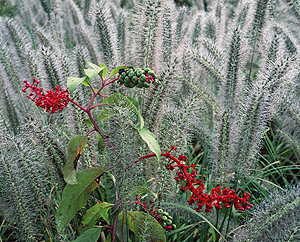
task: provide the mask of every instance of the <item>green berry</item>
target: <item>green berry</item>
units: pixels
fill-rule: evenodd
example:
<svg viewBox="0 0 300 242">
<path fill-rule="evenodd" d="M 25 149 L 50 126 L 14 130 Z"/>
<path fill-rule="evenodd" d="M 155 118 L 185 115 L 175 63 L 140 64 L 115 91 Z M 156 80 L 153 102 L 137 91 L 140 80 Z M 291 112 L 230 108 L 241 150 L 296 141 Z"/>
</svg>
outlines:
<svg viewBox="0 0 300 242">
<path fill-rule="evenodd" d="M 168 218 L 172 220 L 173 219 L 172 216 L 168 215 L 170 216 L 167 216 Z"/>
<path fill-rule="evenodd" d="M 125 84 L 126 83 L 129 83 L 130 80 L 128 76 L 127 75 L 124 79 Z"/>
<path fill-rule="evenodd" d="M 124 79 L 120 78 L 119 80 L 118 78 L 118 82 L 121 84 L 125 83 L 124 82 Z"/>
<path fill-rule="evenodd" d="M 143 88 L 143 84 L 138 84 L 140 83 L 136 84 L 136 87 L 141 88 Z"/>
<path fill-rule="evenodd" d="M 151 70 L 149 71 L 148 72 L 149 75 L 154 75 L 155 73 Z"/>
<path fill-rule="evenodd" d="M 160 224 L 162 225 L 160 226 L 165 227 L 166 225 L 166 223 L 164 222 Z"/>
<path fill-rule="evenodd" d="M 168 212 L 164 212 L 162 213 L 166 216 L 169 216 L 169 213 Z"/>
<path fill-rule="evenodd" d="M 126 72 L 122 72 L 121 77 L 124 78 L 126 77 Z"/>
<path fill-rule="evenodd" d="M 138 77 L 142 75 L 144 73 L 140 70 L 139 69 L 136 73 L 136 74 Z"/>
<path fill-rule="evenodd" d="M 131 78 L 134 76 L 134 72 L 130 71 L 132 72 L 129 72 L 128 77 Z"/>
<path fill-rule="evenodd" d="M 147 72 L 151 70 L 150 68 L 145 68 L 144 71 Z"/>
<path fill-rule="evenodd" d="M 133 76 L 132 79 L 132 81 L 135 85 L 138 81 L 138 77 L 137 76 Z"/>
<path fill-rule="evenodd" d="M 166 216 L 162 216 L 162 220 L 165 221 L 169 220 L 168 219 Z"/>
<path fill-rule="evenodd" d="M 140 77 L 140 79 L 142 82 L 146 81 L 146 77 L 143 73 Z"/>
<path fill-rule="evenodd" d="M 177 224 L 173 224 L 173 229 L 176 229 L 177 226 L 175 225 Z"/>
<path fill-rule="evenodd" d="M 129 83 L 128 82 L 124 82 L 124 86 L 129 87 Z"/>
<path fill-rule="evenodd" d="M 131 71 L 131 69 L 128 69 L 126 72 L 127 76 Z"/>
<path fill-rule="evenodd" d="M 162 209 L 158 209 L 157 212 L 158 214 L 162 214 L 163 212 L 163 210 Z"/>
<path fill-rule="evenodd" d="M 134 83 L 130 82 L 129 83 L 129 87 L 132 88 L 135 86 Z"/>
<path fill-rule="evenodd" d="M 168 219 L 166 223 L 167 225 L 171 226 L 172 224 L 172 220 Z"/>
<path fill-rule="evenodd" d="M 156 80 L 152 83 L 155 85 L 159 82 Z"/>
<path fill-rule="evenodd" d="M 153 78 L 156 79 L 157 79 L 157 75 L 155 74 L 151 76 L 155 77 Z"/>
<path fill-rule="evenodd" d="M 144 82 L 143 85 L 145 88 L 149 88 L 150 86 L 150 84 L 146 82 Z"/>
</svg>

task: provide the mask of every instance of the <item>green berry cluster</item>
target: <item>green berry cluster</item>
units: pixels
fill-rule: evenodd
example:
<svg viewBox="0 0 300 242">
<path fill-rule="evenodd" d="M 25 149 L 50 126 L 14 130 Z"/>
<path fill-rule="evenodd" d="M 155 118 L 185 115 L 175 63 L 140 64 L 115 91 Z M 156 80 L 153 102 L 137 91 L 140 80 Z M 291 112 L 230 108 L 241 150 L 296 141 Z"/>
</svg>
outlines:
<svg viewBox="0 0 300 242">
<path fill-rule="evenodd" d="M 158 214 L 162 215 L 161 220 L 162 220 L 161 225 L 163 227 L 169 229 L 176 229 L 176 225 L 175 223 L 174 225 L 172 220 L 173 220 L 172 216 L 170 216 L 168 212 L 164 212 L 162 209 L 158 209 L 157 212 Z"/>
<path fill-rule="evenodd" d="M 127 87 L 132 88 L 136 86 L 136 87 L 141 88 L 149 88 L 151 83 L 155 85 L 157 82 L 157 77 L 155 73 L 149 68 L 145 68 L 144 70 L 137 68 L 139 69 L 137 69 L 130 68 L 126 70 L 124 69 L 120 69 L 119 72 L 119 77 L 117 82 L 122 85 L 123 84 Z"/>
</svg>

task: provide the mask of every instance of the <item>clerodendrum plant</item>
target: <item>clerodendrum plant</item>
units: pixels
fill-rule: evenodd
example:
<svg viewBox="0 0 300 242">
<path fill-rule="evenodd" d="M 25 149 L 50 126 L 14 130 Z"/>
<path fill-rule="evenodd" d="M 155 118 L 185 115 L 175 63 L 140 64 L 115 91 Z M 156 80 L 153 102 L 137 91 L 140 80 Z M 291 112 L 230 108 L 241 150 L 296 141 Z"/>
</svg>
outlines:
<svg viewBox="0 0 300 242">
<path fill-rule="evenodd" d="M 130 169 L 137 169 L 136 164 L 156 155 L 159 163 L 161 155 L 169 159 L 166 168 L 172 170 L 178 167 L 177 175 L 174 179 L 178 182 L 183 180 L 183 186 L 179 189 L 183 192 L 190 191 L 191 195 L 188 201 L 190 205 L 197 204 L 195 210 L 199 213 L 205 204 L 205 212 L 211 212 L 213 207 L 219 211 L 223 207 L 229 208 L 234 204 L 235 208 L 242 210 L 249 209 L 252 205 L 247 201 L 250 197 L 249 193 L 244 193 L 243 198 L 239 197 L 234 190 L 225 188 L 221 191 L 220 185 L 212 189 L 210 194 L 204 193 L 205 188 L 202 180 L 197 180 L 196 164 L 186 165 L 187 157 L 181 154 L 178 158 L 173 157 L 170 152 L 177 149 L 173 146 L 169 152 L 161 153 L 159 145 L 150 131 L 144 127 L 144 121 L 137 108 L 138 104 L 137 100 L 129 98 L 117 92 L 107 97 L 101 93 L 102 89 L 116 81 L 127 88 L 147 88 L 158 83 L 156 74 L 148 68 L 135 70 L 126 66 L 114 68 L 106 79 L 107 69 L 104 63 L 99 66 L 89 63 L 92 69 L 85 69 L 86 76 L 80 78 L 68 77 L 68 89 L 64 90 L 59 86 L 55 86 L 55 91 L 51 90 L 44 92 L 43 88 L 39 87 L 40 82 L 33 78 L 33 83 L 29 84 L 27 80 L 24 81 L 25 87 L 22 91 L 30 90 L 30 94 L 26 96 L 35 102 L 36 106 L 43 108 L 48 112 L 55 114 L 58 110 L 62 111 L 70 102 L 85 112 L 89 118 L 84 122 L 89 126 L 93 127 L 84 135 L 76 136 L 71 139 L 67 146 L 67 161 L 63 169 L 64 179 L 67 185 L 64 189 L 56 215 L 57 230 L 60 231 L 73 219 L 80 208 L 84 207 L 92 191 L 96 189 L 99 184 L 99 180 L 106 172 L 118 167 L 117 173 L 121 173 L 118 196 L 115 206 L 104 201 L 98 203 L 90 208 L 83 217 L 81 222 L 84 226 L 81 231 L 82 235 L 75 241 L 97 241 L 102 230 L 110 230 L 105 241 L 109 240 L 115 242 L 117 234 L 120 241 L 128 241 L 128 230 L 126 226 L 142 240 L 153 241 L 166 241 L 163 228 L 169 232 L 177 227 L 172 221 L 173 217 L 152 203 L 141 203 L 140 198 L 136 201 L 125 201 L 123 194 L 124 190 L 141 189 L 144 193 L 148 188 L 138 187 L 132 187 L 127 181 L 132 177 L 125 174 L 135 172 Z M 111 156 L 115 156 L 115 165 L 107 167 L 93 167 L 76 174 L 77 162 L 87 142 L 87 138 L 95 131 L 98 138 L 98 147 L 102 148 L 108 146 L 107 150 L 111 150 Z M 111 138 L 116 132 L 120 137 L 126 118 L 121 124 L 119 118 L 126 115 L 132 125 L 127 127 L 127 132 L 136 131 L 147 144 L 149 148 L 155 154 L 150 154 L 134 159 L 129 164 L 125 163 L 138 154 L 133 143 L 129 153 L 119 152 L 114 145 L 121 140 L 112 142 Z M 90 87 L 93 95 L 86 108 L 83 107 L 69 97 L 77 87 L 81 83 Z M 141 204 L 152 216 L 139 211 L 124 210 L 123 205 L 127 202 Z M 116 119 L 117 126 L 112 125 L 109 133 L 99 127 L 98 122 L 111 118 Z M 92 85 L 92 81 L 96 74 L 100 76 L 102 84 L 100 88 L 96 90 Z M 97 221 L 102 218 L 108 223 L 98 228 L 94 228 Z M 93 105 L 93 101 L 98 96 L 106 98 L 99 104 Z M 102 109 L 100 115 L 95 120 L 93 111 L 98 107 Z M 116 211 L 109 215 L 108 210 L 112 208 Z M 118 73 L 118 77 L 110 81 L 108 80 Z M 123 113 L 122 108 L 128 112 Z M 192 168 L 192 172 L 188 171 Z"/>
<path fill-rule="evenodd" d="M 131 166 L 132 162 L 146 155 L 151 155 L 149 148 L 133 127 L 137 112 L 143 118 L 145 126 L 156 138 L 162 152 L 168 151 L 172 145 L 178 147 L 178 153 L 190 156 L 185 165 L 192 165 L 193 156 L 189 153 L 196 140 L 201 145 L 204 155 L 196 167 L 200 179 L 204 181 L 208 196 L 218 184 L 223 188 L 244 188 L 258 204 L 261 194 L 268 194 L 267 188 L 258 182 L 263 180 L 259 159 L 264 131 L 275 116 L 280 125 L 278 131 L 292 148 L 297 156 L 294 166 L 299 162 L 299 133 L 296 128 L 299 120 L 299 105 L 294 101 L 299 99 L 299 55 L 299 3 L 295 1 L 240 1 L 229 17 L 227 10 L 228 5 L 222 1 L 207 5 L 204 9 L 177 7 L 172 1 L 135 1 L 132 10 L 121 9 L 117 3 L 89 1 L 19 1 L 19 13 L 14 19 L 0 18 L 0 54 L 1 152 L 0 173 L 1 211 L 4 216 L 16 221 L 20 232 L 21 240 L 30 241 L 39 240 L 66 241 L 74 238 L 73 228 L 80 234 L 82 217 L 101 195 L 109 203 L 128 211 L 132 204 L 123 201 L 137 201 L 136 197 L 147 190 L 135 191 L 135 187 L 146 187 L 154 193 L 159 201 L 186 204 L 193 196 L 186 192 L 183 198 L 175 193 L 177 185 L 170 173 L 163 166 L 169 164 L 162 158 L 159 167 L 152 156 Z M 105 111 L 108 104 L 93 108 L 104 112 L 98 121 L 100 113 L 95 113 L 93 118 L 104 136 L 108 136 L 114 149 L 98 135 L 88 134 L 89 141 L 78 161 L 70 158 L 65 146 L 73 137 L 87 134 L 94 124 L 85 111 L 94 94 L 80 84 L 72 94 L 72 100 L 85 109 L 80 108 L 75 104 L 58 113 L 43 112 L 29 103 L 22 92 L 23 80 L 34 78 L 47 90 L 58 93 L 67 88 L 67 77 L 79 76 L 70 80 L 84 80 L 94 69 L 86 69 L 88 61 L 103 69 L 102 62 L 111 70 L 120 65 L 151 68 L 157 74 L 158 84 L 145 88 L 126 88 L 124 84 L 113 82 L 103 89 L 104 74 L 97 72 L 92 82 L 100 84 L 93 88 L 102 88 L 100 95 L 109 97 L 116 92 L 131 100 L 123 105 L 114 105 L 113 111 Z M 53 228 L 56 205 L 54 201 L 64 199 L 60 194 L 66 183 L 66 163 L 70 160 L 80 172 L 92 167 L 115 167 L 104 174 L 105 179 L 100 179 L 98 188 L 94 190 L 85 207 L 79 211 L 69 227 L 58 233 Z M 211 218 L 212 224 L 230 240 L 233 230 L 240 225 L 231 219 L 237 214 L 233 209 L 223 209 L 218 212 L 214 209 Z M 203 226 L 192 231 L 206 231 L 207 237 L 200 235 L 199 239 L 206 240 L 214 234 Z M 71 168 L 67 182 L 75 178 L 75 171 Z M 145 233 L 139 238 L 146 238 L 150 226 L 143 225 Z M 98 205 L 112 216 L 116 214 L 113 207 L 107 210 Z M 191 211 L 187 217 L 196 222 Z M 179 232 L 173 239 L 178 239 L 184 234 Z M 276 182 L 267 177 L 267 183 Z M 152 209 L 138 204 L 148 211 Z M 101 217 L 101 225 L 106 221 Z M 62 87 L 58 91 L 55 86 Z"/>
</svg>

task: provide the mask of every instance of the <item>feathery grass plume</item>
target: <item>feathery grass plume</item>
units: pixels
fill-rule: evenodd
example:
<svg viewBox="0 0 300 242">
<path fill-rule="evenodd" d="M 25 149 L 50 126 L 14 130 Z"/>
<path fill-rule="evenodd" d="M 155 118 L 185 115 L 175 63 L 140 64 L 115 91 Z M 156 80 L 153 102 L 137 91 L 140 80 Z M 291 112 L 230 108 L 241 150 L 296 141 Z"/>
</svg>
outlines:
<svg viewBox="0 0 300 242">
<path fill-rule="evenodd" d="M 295 0 L 284 0 L 287 2 L 291 9 L 294 14 L 298 20 L 299 22 L 300 20 L 300 5 L 299 1 Z"/>
<path fill-rule="evenodd" d="M 2 184 L 7 188 L 1 191 L 2 202 L 3 200 L 6 205 L 6 211 L 1 211 L 1 213 L 7 212 L 11 221 L 15 221 L 21 233 L 21 241 L 37 241 L 39 236 L 38 234 L 41 224 L 39 217 L 39 213 L 42 202 L 43 192 L 40 185 L 43 183 L 43 172 L 34 151 L 30 145 L 30 141 L 26 139 L 24 135 L 15 136 L 2 129 L 0 133 L 4 132 L 1 140 L 2 146 L 0 166 L 1 166 L 1 178 L 2 176 L 6 179 Z"/>
<path fill-rule="evenodd" d="M 187 14 L 188 10 L 187 7 L 183 6 L 184 7 L 180 7 L 177 11 L 176 19 L 175 23 L 176 25 L 174 35 L 174 39 L 173 48 L 176 49 L 177 49 L 178 45 L 180 45 L 180 42 L 182 39 L 184 28 L 187 28 L 184 26 L 186 22 Z"/>
<path fill-rule="evenodd" d="M 178 61 L 174 61 L 167 66 L 159 77 L 159 84 L 151 88 L 146 94 L 144 101 L 142 115 L 144 117 L 147 128 L 152 132 L 156 133 L 158 130 L 160 119 L 162 116 L 163 111 L 162 110 L 163 105 L 167 100 L 168 96 L 172 93 L 175 87 L 172 87 L 171 81 L 174 76 L 174 73 L 178 64 Z"/>
<path fill-rule="evenodd" d="M 19 71 L 23 70 L 27 72 L 26 75 L 30 75 L 32 77 L 38 78 L 39 76 L 37 63 L 35 59 L 36 58 L 34 53 L 32 50 L 32 45 L 29 38 L 27 30 L 26 32 L 25 32 L 22 26 L 16 20 L 12 19 L 6 19 L 3 21 L 7 30 L 7 39 L 9 39 L 10 47 L 10 52 L 14 54 L 14 56 L 19 57 L 19 58 L 15 64 L 17 64 Z"/>
<path fill-rule="evenodd" d="M 231 160 L 239 163 L 236 167 L 242 174 L 248 171 L 258 152 L 261 144 L 262 132 L 266 127 L 272 116 L 272 106 L 277 104 L 276 96 L 281 94 L 281 88 L 285 89 L 284 85 L 294 78 L 295 73 L 294 69 L 296 65 L 294 58 L 286 58 L 282 57 L 270 66 L 266 61 L 266 66 L 263 66 L 258 76 L 257 80 L 253 85 L 252 90 L 245 90 L 250 93 L 245 97 L 244 105 L 241 106 L 241 115 L 239 119 L 238 124 L 235 129 L 234 139 L 236 143 L 233 147 L 233 156 Z"/>
<path fill-rule="evenodd" d="M 300 122 L 300 114 L 299 116 L 300 104 L 298 99 L 296 95 L 292 95 L 292 96 L 285 100 L 283 108 L 283 115 L 279 115 L 282 113 L 277 112 L 278 127 L 277 131 L 278 131 L 280 136 L 289 144 L 290 148 L 292 148 L 296 155 L 299 162 L 300 158 L 300 134 L 299 130 Z M 293 161 L 290 162 L 294 163 Z"/>
<path fill-rule="evenodd" d="M 92 23 L 93 29 L 97 35 L 96 37 L 98 41 L 98 48 L 102 55 L 102 59 L 105 64 L 110 68 L 119 65 L 119 50 L 117 40 L 117 31 L 115 22 L 111 14 L 108 6 L 105 2 L 101 0 L 94 8 L 91 14 L 93 17 Z"/>
<path fill-rule="evenodd" d="M 174 9 L 174 5 L 167 1 L 163 3 L 162 10 L 162 17 L 161 21 L 162 27 L 162 47 L 161 45 L 162 53 L 162 60 L 167 63 L 171 60 L 171 56 L 173 47 L 173 32 L 174 34 L 172 23 L 173 23 Z"/>
<path fill-rule="evenodd" d="M 100 62 L 101 58 L 99 52 L 97 48 L 96 41 L 94 38 L 89 35 L 89 32 L 92 30 L 87 26 L 83 29 L 79 26 L 77 26 L 77 29 L 79 38 L 79 42 L 81 45 L 86 47 L 88 51 L 88 55 L 92 63 L 97 64 L 95 65 L 100 65 Z"/>
<path fill-rule="evenodd" d="M 119 62 L 122 63 L 127 63 L 124 61 L 129 59 L 127 53 L 126 54 L 128 48 L 127 48 L 129 44 L 128 41 L 128 36 L 129 32 L 127 31 L 128 25 L 129 20 L 127 11 L 121 10 L 120 9 L 117 13 L 117 18 L 115 19 L 116 23 L 117 33 L 117 39 L 119 50 Z"/>
<path fill-rule="evenodd" d="M 6 116 L 4 116 L 7 121 L 5 124 L 8 125 L 9 129 L 15 134 L 17 134 L 18 130 L 18 126 L 19 127 L 21 122 L 20 119 L 18 107 L 16 107 L 15 102 L 15 101 L 11 96 L 8 90 L 7 83 L 7 81 L 8 77 L 2 72 L 0 67 L 0 84 L 1 90 L 0 88 L 1 97 L 0 102 L 1 100 L 1 105 L 0 109 L 3 113 Z"/>
<path fill-rule="evenodd" d="M 54 52 L 54 51 L 47 47 L 43 46 L 41 47 L 40 48 L 41 58 L 43 62 L 43 69 L 47 76 L 47 81 L 49 82 L 49 86 L 54 89 L 55 85 L 61 86 L 66 84 L 61 83 L 64 78 L 61 65 L 60 64 L 60 60 Z"/>
<path fill-rule="evenodd" d="M 248 85 L 251 85 L 251 81 L 253 69 L 256 59 L 255 60 L 255 55 L 257 51 L 257 43 L 259 42 L 261 34 L 266 23 L 270 16 L 269 15 L 269 0 L 258 0 L 254 2 L 255 10 L 255 12 L 253 18 L 253 22 L 251 21 L 252 25 L 249 30 L 249 43 L 252 49 L 252 54 L 250 62 L 249 72 L 248 79 L 246 80 Z"/>
<path fill-rule="evenodd" d="M 300 220 L 298 215 L 300 212 L 300 185 L 297 183 L 288 188 L 284 191 L 280 190 L 276 190 L 270 194 L 270 198 L 264 200 L 258 204 L 254 205 L 250 212 L 251 214 L 251 219 L 246 222 L 244 226 L 236 231 L 235 236 L 236 236 L 235 241 L 272 241 L 296 241 L 300 240 L 299 232 L 300 224 Z"/>
<path fill-rule="evenodd" d="M 140 157 L 144 155 L 141 148 L 143 143 L 132 126 L 134 122 L 128 117 L 133 116 L 127 108 L 115 108 L 116 114 L 109 122 L 105 122 L 104 128 L 106 133 L 111 132 L 110 136 L 110 140 L 116 151 L 113 151 L 107 144 L 107 150 L 105 166 L 118 165 L 110 173 L 115 177 L 116 194 L 110 194 L 117 197 L 107 198 L 112 202 L 116 202 L 121 203 L 125 201 L 130 201 L 135 199 L 133 196 L 134 187 L 141 185 L 145 176 L 143 169 L 144 161 L 136 163 L 125 171 L 125 167 L 129 165 Z M 128 206 L 132 206 L 130 203 Z M 151 162 L 147 160 L 146 162 Z"/>
<path fill-rule="evenodd" d="M 160 15 L 162 3 L 161 1 L 151 0 L 146 0 L 144 1 L 135 1 L 135 5 L 133 11 L 132 19 L 134 28 L 130 38 L 135 41 L 136 49 L 134 54 L 133 52 L 133 61 L 135 65 L 145 67 L 149 67 L 157 71 L 160 70 L 157 55 L 160 55 L 159 50 L 160 50 L 158 45 L 161 37 L 161 30 L 159 26 L 161 19 L 161 15 Z"/>
</svg>

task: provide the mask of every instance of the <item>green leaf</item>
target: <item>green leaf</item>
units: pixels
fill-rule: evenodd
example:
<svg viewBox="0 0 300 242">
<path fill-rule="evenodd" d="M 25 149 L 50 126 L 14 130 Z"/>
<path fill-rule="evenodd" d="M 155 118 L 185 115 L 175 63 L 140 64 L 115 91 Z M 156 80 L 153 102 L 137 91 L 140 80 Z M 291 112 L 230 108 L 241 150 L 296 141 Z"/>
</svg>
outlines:
<svg viewBox="0 0 300 242">
<path fill-rule="evenodd" d="M 90 83 L 91 81 L 96 75 L 100 74 L 101 71 L 107 67 L 105 65 L 101 67 L 98 66 L 92 63 L 89 63 L 88 61 L 88 65 L 93 69 L 84 69 L 85 74 L 88 76 Z"/>
<path fill-rule="evenodd" d="M 189 207 L 184 205 L 172 203 L 166 202 L 162 202 L 159 204 L 163 205 L 167 205 L 176 206 L 180 208 L 184 209 L 190 212 L 195 214 L 205 220 L 209 225 L 211 229 L 214 240 L 216 238 L 215 234 L 215 230 L 219 235 L 220 233 L 220 235 L 224 240 L 224 241 L 228 242 L 227 241 L 224 237 L 215 227 L 209 220 L 200 213 Z"/>
<path fill-rule="evenodd" d="M 119 73 L 117 72 L 121 69 L 127 69 L 133 67 L 131 66 L 121 66 L 114 68 L 111 72 L 108 78 L 108 79 L 117 74 Z"/>
<path fill-rule="evenodd" d="M 126 214 L 122 213 L 120 213 L 118 219 L 122 222 L 123 226 L 127 222 L 129 229 L 139 237 L 139 239 L 146 239 L 147 242 L 165 242 L 166 240 L 165 234 L 164 230 L 157 220 L 149 214 L 143 212 L 137 211 L 133 211 L 131 212 L 127 212 L 127 220 L 126 218 Z M 147 231 L 147 238 L 144 238 L 145 234 L 145 228 Z"/>
<path fill-rule="evenodd" d="M 106 142 L 102 136 L 100 136 L 98 140 L 98 150 L 100 154 L 102 154 L 106 146 Z"/>
<path fill-rule="evenodd" d="M 73 77 L 68 77 L 67 79 L 67 83 L 68 89 L 70 94 L 72 94 L 78 86 L 79 85 L 84 82 L 87 77 L 86 76 L 81 78 Z"/>
<path fill-rule="evenodd" d="M 137 109 L 139 108 L 139 104 L 137 100 L 133 98 L 128 97 L 129 100 L 134 104 Z"/>
<path fill-rule="evenodd" d="M 89 126 L 91 127 L 95 127 L 94 126 L 91 120 L 90 119 L 86 119 L 85 121 L 84 119 L 84 123 Z"/>
<path fill-rule="evenodd" d="M 77 163 L 84 148 L 86 144 L 87 140 L 84 135 L 79 135 L 81 136 L 76 136 L 71 139 L 68 144 L 66 152 L 67 152 L 67 161 L 63 169 L 64 179 L 68 184 L 75 184 L 77 183 L 76 176 L 76 171 Z"/>
<path fill-rule="evenodd" d="M 135 128 L 138 130 L 142 129 L 144 125 L 144 121 L 142 117 L 136 107 L 132 102 L 132 101 L 122 94 L 118 93 L 115 93 L 106 98 L 101 104 L 107 104 L 113 106 L 118 106 L 123 108 L 127 108 L 139 118 L 139 124 Z M 110 115 L 115 112 L 106 111 L 107 114 L 103 115 Z M 99 120 L 100 116 L 98 119 Z M 107 108 L 106 110 L 108 110 Z"/>
<path fill-rule="evenodd" d="M 113 204 L 112 204 L 105 202 L 101 202 L 103 203 L 98 203 L 92 207 L 88 210 L 87 211 L 82 219 L 81 223 L 84 225 L 87 225 L 92 224 L 93 228 L 98 219 L 102 217 L 107 223 L 109 223 L 108 216 L 108 211 Z"/>
<path fill-rule="evenodd" d="M 145 193 L 150 193 L 156 198 L 157 198 L 157 194 L 155 193 L 154 193 L 148 189 L 149 188 L 139 186 L 135 186 L 134 190 L 130 193 L 130 194 L 134 196 L 139 195 Z"/>
<path fill-rule="evenodd" d="M 98 238 L 99 239 L 101 232 L 101 228 L 93 228 L 91 229 L 90 229 L 81 234 L 77 239 L 72 242 L 97 242 Z"/>
<path fill-rule="evenodd" d="M 60 232 L 75 216 L 79 209 L 85 206 L 90 194 L 98 185 L 96 178 L 99 178 L 99 175 L 105 172 L 109 168 L 97 167 L 93 167 L 95 168 L 90 168 L 83 171 L 77 174 L 78 184 L 71 185 L 67 184 L 63 191 L 62 198 L 60 202 L 59 207 L 56 214 L 56 218 L 57 230 Z"/>
<path fill-rule="evenodd" d="M 142 138 L 147 144 L 150 150 L 154 152 L 156 155 L 158 159 L 158 163 L 159 162 L 161 153 L 160 147 L 158 143 L 155 139 L 154 135 L 147 129 L 145 128 L 143 128 L 139 130 L 138 131 Z"/>
<path fill-rule="evenodd" d="M 102 111 L 98 118 L 96 123 L 97 123 L 101 120 L 108 119 L 113 116 L 116 115 L 115 111 L 111 109 L 104 109 L 106 110 Z"/>
<path fill-rule="evenodd" d="M 104 67 L 104 69 L 100 71 L 99 75 L 103 78 L 104 81 L 106 76 L 106 75 L 108 71 L 108 70 L 105 64 L 103 62 L 100 66 L 100 68 Z"/>
</svg>

